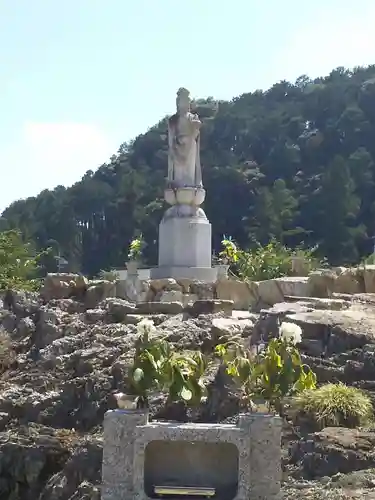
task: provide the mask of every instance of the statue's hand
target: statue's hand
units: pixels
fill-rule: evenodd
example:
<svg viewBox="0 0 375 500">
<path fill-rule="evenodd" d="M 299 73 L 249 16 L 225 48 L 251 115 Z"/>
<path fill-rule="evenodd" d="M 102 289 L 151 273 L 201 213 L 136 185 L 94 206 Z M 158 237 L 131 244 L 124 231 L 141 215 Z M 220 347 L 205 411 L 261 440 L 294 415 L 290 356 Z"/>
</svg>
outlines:
<svg viewBox="0 0 375 500">
<path fill-rule="evenodd" d="M 199 129 L 202 123 L 201 122 L 197 114 L 192 114 L 190 118 L 191 122 L 194 127 L 194 128 Z"/>
</svg>

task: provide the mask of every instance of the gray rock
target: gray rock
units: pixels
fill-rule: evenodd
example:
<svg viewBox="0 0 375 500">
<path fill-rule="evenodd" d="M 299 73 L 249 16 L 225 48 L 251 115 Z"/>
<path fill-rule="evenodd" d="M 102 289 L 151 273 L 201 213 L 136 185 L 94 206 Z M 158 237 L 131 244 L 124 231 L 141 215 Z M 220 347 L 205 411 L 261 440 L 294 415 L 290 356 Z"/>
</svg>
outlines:
<svg viewBox="0 0 375 500">
<path fill-rule="evenodd" d="M 231 317 L 234 306 L 234 302 L 232 300 L 216 299 L 202 299 L 194 302 L 192 306 L 188 306 L 186 309 L 192 317 L 196 317 L 202 314 L 213 314 L 223 312 Z"/>
<path fill-rule="evenodd" d="M 141 302 L 136 305 L 136 313 L 139 314 L 172 314 L 172 315 L 181 313 L 184 310 L 182 302 Z"/>
</svg>

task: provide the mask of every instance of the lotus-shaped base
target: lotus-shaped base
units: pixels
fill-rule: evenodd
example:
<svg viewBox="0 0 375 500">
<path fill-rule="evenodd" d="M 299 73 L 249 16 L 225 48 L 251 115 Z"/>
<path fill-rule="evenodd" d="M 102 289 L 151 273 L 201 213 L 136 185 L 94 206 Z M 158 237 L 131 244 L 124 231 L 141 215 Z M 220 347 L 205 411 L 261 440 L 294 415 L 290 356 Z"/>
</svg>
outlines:
<svg viewBox="0 0 375 500">
<path fill-rule="evenodd" d="M 205 190 L 200 187 L 178 187 L 174 188 L 167 188 L 164 193 L 164 197 L 168 204 L 173 205 L 187 205 L 200 206 L 203 202 L 205 198 Z"/>
</svg>

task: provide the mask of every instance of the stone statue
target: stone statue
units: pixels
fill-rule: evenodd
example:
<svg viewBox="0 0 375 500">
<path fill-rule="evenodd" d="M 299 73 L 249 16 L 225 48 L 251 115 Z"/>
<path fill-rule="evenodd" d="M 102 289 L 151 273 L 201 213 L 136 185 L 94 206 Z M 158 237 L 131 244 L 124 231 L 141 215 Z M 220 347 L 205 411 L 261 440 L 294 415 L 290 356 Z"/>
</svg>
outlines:
<svg viewBox="0 0 375 500">
<path fill-rule="evenodd" d="M 202 123 L 199 119 L 198 115 L 191 113 L 190 108 L 191 103 L 190 94 L 188 90 L 184 88 L 180 88 L 177 93 L 176 103 L 177 111 L 168 121 L 168 141 L 169 145 L 168 164 L 168 185 L 172 188 L 195 187 L 202 187 L 202 178 L 200 160 L 200 128 Z"/>
</svg>

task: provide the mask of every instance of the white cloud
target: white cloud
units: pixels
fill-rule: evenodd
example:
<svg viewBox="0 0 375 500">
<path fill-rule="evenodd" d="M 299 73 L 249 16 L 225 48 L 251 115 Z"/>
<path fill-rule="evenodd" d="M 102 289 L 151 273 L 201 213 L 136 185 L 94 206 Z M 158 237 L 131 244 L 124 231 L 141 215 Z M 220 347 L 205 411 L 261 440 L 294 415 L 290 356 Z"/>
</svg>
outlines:
<svg viewBox="0 0 375 500">
<path fill-rule="evenodd" d="M 16 199 L 37 195 L 41 190 L 54 188 L 58 185 L 64 185 L 68 186 L 79 180 L 88 169 L 94 170 L 109 159 L 112 154 L 116 152 L 119 145 L 110 140 L 108 136 L 95 125 L 82 123 L 54 123 L 32 122 L 25 122 L 21 132 L 16 139 L 7 149 L 0 152 L 0 166 L 2 180 L 0 190 L 0 210 Z M 7 165 L 7 172 L 3 166 Z"/>
<path fill-rule="evenodd" d="M 375 33 L 374 29 L 375 5 L 367 4 L 362 8 L 352 3 L 352 9 L 339 9 L 317 13 L 302 29 L 295 32 L 290 36 L 277 54 L 278 63 L 275 69 L 279 74 L 278 79 L 285 78 L 292 79 L 305 73 L 312 77 L 324 76 L 329 73 L 335 68 L 341 66 L 348 68 L 375 63 Z"/>
</svg>

